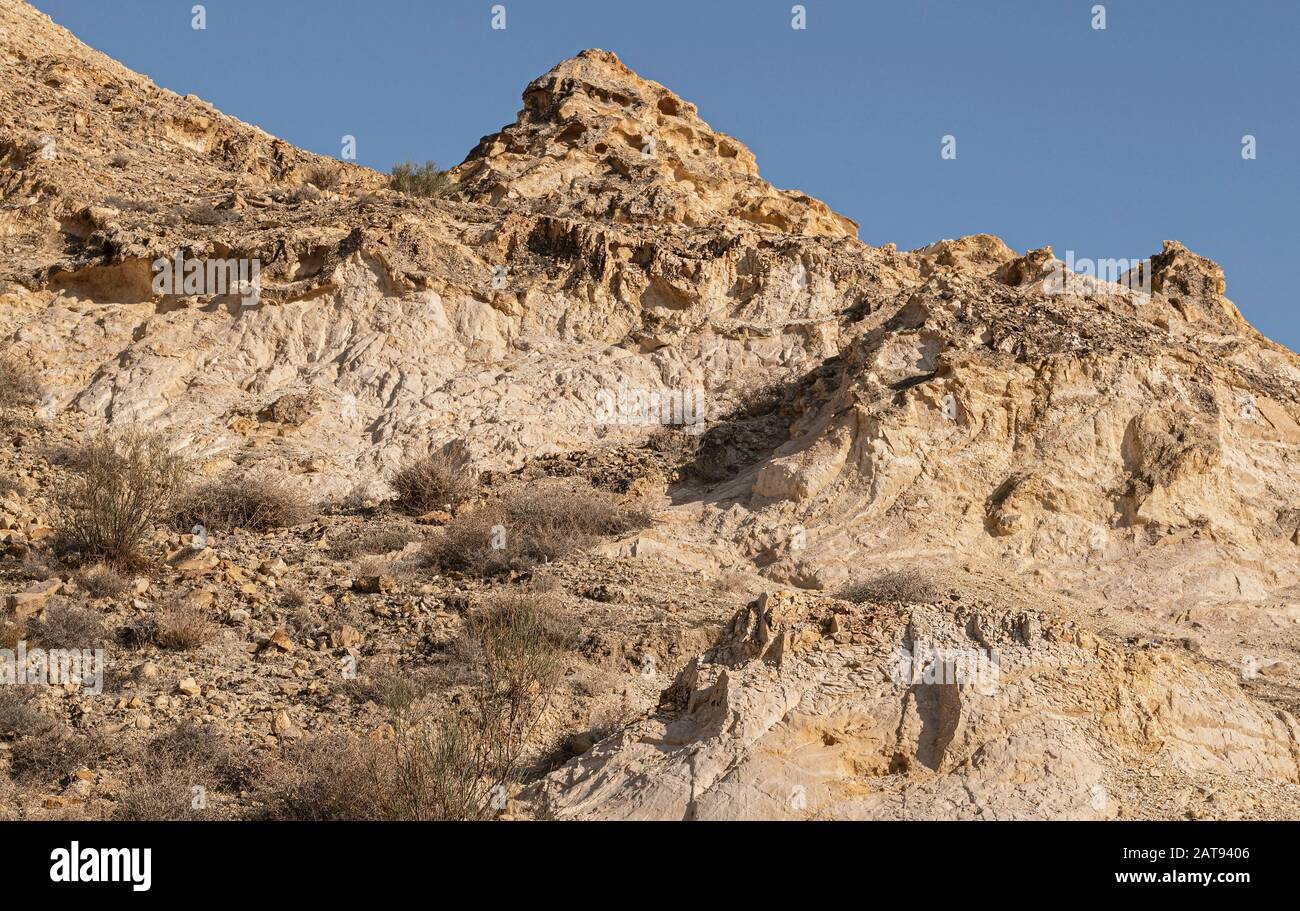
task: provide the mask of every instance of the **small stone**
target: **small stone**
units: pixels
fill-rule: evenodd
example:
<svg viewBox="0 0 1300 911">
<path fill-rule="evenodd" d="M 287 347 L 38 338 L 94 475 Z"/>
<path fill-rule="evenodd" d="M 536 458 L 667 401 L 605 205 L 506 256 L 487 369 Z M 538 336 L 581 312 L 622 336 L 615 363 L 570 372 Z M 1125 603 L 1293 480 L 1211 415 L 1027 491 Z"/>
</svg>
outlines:
<svg viewBox="0 0 1300 911">
<path fill-rule="evenodd" d="M 201 688 L 197 681 L 192 677 L 184 677 L 177 683 L 177 691 L 188 696 L 197 696 L 201 694 Z"/>
<path fill-rule="evenodd" d="M 26 591 L 8 595 L 6 599 L 6 607 L 13 611 L 17 620 L 23 620 L 42 611 L 51 597 L 58 592 L 62 585 L 61 580 L 56 578 L 46 581 L 40 585 Z"/>
<path fill-rule="evenodd" d="M 147 661 L 135 667 L 133 674 L 137 679 L 146 680 L 151 680 L 156 679 L 159 675 L 159 670 L 156 664 Z"/>
<path fill-rule="evenodd" d="M 286 711 L 280 710 L 275 715 L 273 719 L 272 726 L 273 731 L 278 737 L 285 738 L 291 738 L 299 736 L 299 732 L 292 722 Z"/>
<path fill-rule="evenodd" d="M 264 650 L 274 650 L 285 653 L 291 652 L 294 648 L 294 644 L 290 635 L 285 629 L 281 628 L 272 633 L 265 644 Z"/>
<path fill-rule="evenodd" d="M 353 581 L 353 590 L 363 594 L 379 594 L 391 592 L 396 586 L 396 581 L 392 576 L 382 574 L 378 575 L 360 577 Z"/>
<path fill-rule="evenodd" d="M 277 557 L 273 559 L 263 561 L 258 568 L 258 572 L 264 575 L 276 577 L 280 576 L 288 570 L 288 566 L 283 559 Z"/>
<path fill-rule="evenodd" d="M 333 648 L 356 648 L 363 644 L 364 640 L 363 634 L 355 628 L 349 625 L 344 625 L 330 634 L 330 643 Z"/>
</svg>

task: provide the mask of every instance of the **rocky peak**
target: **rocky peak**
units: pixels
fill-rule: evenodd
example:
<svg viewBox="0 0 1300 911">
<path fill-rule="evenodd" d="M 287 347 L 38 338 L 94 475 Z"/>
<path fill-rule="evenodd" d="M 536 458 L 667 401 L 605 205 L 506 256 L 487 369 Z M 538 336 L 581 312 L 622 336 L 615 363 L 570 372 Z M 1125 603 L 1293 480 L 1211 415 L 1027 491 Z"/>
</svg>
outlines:
<svg viewBox="0 0 1300 911">
<path fill-rule="evenodd" d="M 610 52 L 591 48 L 561 63 L 528 85 L 523 94 L 524 107 L 513 124 L 483 139 L 454 173 L 464 199 L 529 211 L 627 223 L 681 224 L 696 228 L 732 218 L 784 233 L 856 238 L 857 224 L 802 193 L 778 190 L 760 178 L 754 154 L 738 140 L 713 130 L 698 115 L 696 107 L 657 83 L 639 77 Z"/>
</svg>

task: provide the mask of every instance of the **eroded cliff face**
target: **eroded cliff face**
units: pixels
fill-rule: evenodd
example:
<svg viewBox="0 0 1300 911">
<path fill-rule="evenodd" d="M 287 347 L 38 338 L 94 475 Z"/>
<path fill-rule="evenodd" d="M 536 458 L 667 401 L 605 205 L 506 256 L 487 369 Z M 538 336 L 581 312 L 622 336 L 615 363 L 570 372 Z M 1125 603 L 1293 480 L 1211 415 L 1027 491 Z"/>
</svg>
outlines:
<svg viewBox="0 0 1300 911">
<path fill-rule="evenodd" d="M 480 470 L 507 471 L 548 456 L 598 460 L 640 443 L 658 428 L 607 413 L 611 397 L 698 394 L 704 422 L 686 433 L 700 469 L 636 488 L 660 499 L 656 527 L 607 549 L 604 557 L 716 577 L 725 570 L 758 573 L 769 591 L 750 611 L 787 604 L 758 645 L 674 659 L 671 697 L 555 775 L 535 795 L 559 815 L 682 818 L 778 816 L 1111 816 L 1127 769 L 1167 768 L 1187 782 L 1224 775 L 1243 791 L 1297 782 L 1293 673 L 1287 665 L 1263 702 L 1236 671 L 1244 655 L 1295 663 L 1300 537 L 1300 359 L 1254 332 L 1226 297 L 1222 270 L 1172 240 L 1149 259 L 1146 292 L 1115 283 L 1051 285 L 1058 265 L 1049 247 L 1020 255 L 984 234 L 904 252 L 859 243 L 854 223 L 805 195 L 768 186 L 742 142 L 711 130 L 688 101 L 630 71 L 609 51 L 586 50 L 528 85 L 517 122 L 480 141 L 436 201 L 394 193 L 381 174 L 307 153 L 124 69 L 19 2 L 0 6 L 0 334 L 10 352 L 34 365 L 54 397 L 46 410 L 79 429 L 143 422 L 168 433 L 209 471 L 287 472 L 322 497 L 385 494 L 384 475 L 406 456 L 447 448 Z M 889 674 L 894 647 L 916 641 L 919 623 L 953 648 L 1004 649 L 1000 687 L 901 685 Z M 831 597 L 843 583 L 904 564 L 924 566 L 949 587 L 933 604 L 865 607 Z M 158 293 L 156 261 L 256 260 L 259 293 Z M 1193 634 L 1203 655 L 1175 644 Z"/>
</svg>

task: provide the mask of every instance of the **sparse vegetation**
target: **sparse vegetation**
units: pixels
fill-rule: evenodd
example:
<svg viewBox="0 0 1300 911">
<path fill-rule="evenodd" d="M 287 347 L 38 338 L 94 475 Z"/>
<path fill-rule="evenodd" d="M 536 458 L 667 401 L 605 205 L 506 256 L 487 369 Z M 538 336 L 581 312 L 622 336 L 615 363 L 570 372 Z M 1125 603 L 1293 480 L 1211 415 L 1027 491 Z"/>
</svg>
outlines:
<svg viewBox="0 0 1300 911">
<path fill-rule="evenodd" d="M 9 352 L 0 353 L 0 408 L 11 408 L 36 405 L 41 399 L 42 389 L 36 376 L 24 362 Z"/>
<path fill-rule="evenodd" d="M 8 620 L 0 620 L 0 648 L 12 650 L 16 649 L 19 642 L 23 641 L 26 635 L 25 625 Z"/>
<path fill-rule="evenodd" d="M 572 633 L 559 618 L 550 592 L 531 590 L 499 594 L 469 619 L 459 651 L 476 658 L 469 702 L 461 711 L 429 716 L 419 710 L 420 691 L 394 675 L 385 675 L 377 693 L 390 713 L 393 737 L 380 743 L 343 738 L 305 743 L 273 777 L 266 793 L 267 814 L 274 819 L 319 820 L 350 819 L 418 820 L 466 820 L 490 818 L 499 808 L 561 675 L 563 650 L 573 643 Z"/>
<path fill-rule="evenodd" d="M 312 821 L 378 820 L 382 818 L 380 792 L 386 770 L 382 765 L 383 754 L 375 744 L 350 736 L 311 737 L 286 750 L 285 760 L 272 771 L 263 785 L 260 795 L 265 807 L 262 815 L 273 820 Z"/>
<path fill-rule="evenodd" d="M 426 161 L 422 166 L 410 161 L 396 164 L 391 168 L 390 188 L 414 196 L 434 198 L 444 195 L 451 189 L 452 183 L 446 171 L 440 170 L 434 161 Z"/>
<path fill-rule="evenodd" d="M 74 734 L 55 725 L 31 736 L 22 738 L 12 745 L 10 756 L 12 775 L 18 780 L 36 785 L 47 784 L 63 780 L 77 770 L 94 764 L 113 753 L 112 745 L 100 734 Z"/>
<path fill-rule="evenodd" d="M 331 542 L 329 554 L 336 560 L 347 560 L 366 555 L 382 555 L 402 550 L 409 544 L 423 539 L 423 533 L 415 527 L 400 524 L 386 525 L 378 527 L 367 527 L 357 531 L 352 531 Z"/>
<path fill-rule="evenodd" d="M 864 581 L 850 583 L 838 595 L 842 599 L 858 603 L 903 603 L 910 604 L 935 602 L 940 596 L 938 590 L 924 574 L 914 568 L 883 573 Z"/>
<path fill-rule="evenodd" d="M 431 537 L 423 552 L 427 561 L 438 568 L 489 576 L 548 562 L 593 545 L 598 541 L 646 526 L 651 520 L 645 512 L 625 507 L 616 496 L 590 487 L 581 481 L 550 479 L 526 485 L 521 483 L 506 488 L 493 502 L 460 514 Z"/>
<path fill-rule="evenodd" d="M 179 500 L 173 516 L 173 524 L 178 530 L 188 531 L 196 524 L 211 530 L 231 530 L 236 528 L 257 531 L 296 526 L 313 518 L 313 508 L 301 491 L 280 479 L 267 476 L 238 478 L 228 477 L 198 484 L 186 490 Z"/>
<path fill-rule="evenodd" d="M 96 559 L 116 567 L 131 568 L 143 561 L 142 547 L 156 524 L 169 514 L 183 483 L 186 460 L 170 452 L 166 442 L 158 435 L 133 429 L 119 434 L 95 436 L 76 456 L 74 476 L 60 497 L 64 513 L 59 531 L 62 546 L 79 554 L 84 559 Z"/>
</svg>

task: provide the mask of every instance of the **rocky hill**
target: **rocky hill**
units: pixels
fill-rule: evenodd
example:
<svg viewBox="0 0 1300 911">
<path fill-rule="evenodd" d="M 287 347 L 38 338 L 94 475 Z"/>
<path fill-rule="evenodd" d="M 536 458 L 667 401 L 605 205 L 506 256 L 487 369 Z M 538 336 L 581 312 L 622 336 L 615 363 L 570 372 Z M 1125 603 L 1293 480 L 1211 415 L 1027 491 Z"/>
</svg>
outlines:
<svg viewBox="0 0 1300 911">
<path fill-rule="evenodd" d="M 110 645 L 107 692 L 58 686 L 0 717 L 0 761 L 9 756 L 0 805 L 14 817 L 174 815 L 176 794 L 151 792 L 145 781 L 211 785 L 213 817 L 283 810 L 284 780 L 304 788 L 303 752 L 334 737 L 403 743 L 381 681 L 420 681 L 418 703 L 453 713 L 468 697 L 456 646 L 489 606 L 523 587 L 544 590 L 571 631 L 563 676 L 528 743 L 529 766 L 510 776 L 505 815 L 587 818 L 1290 818 L 1300 804 L 1297 650 L 1300 624 L 1300 357 L 1256 333 L 1231 303 L 1220 267 L 1171 240 L 1141 267 L 1142 283 L 1064 281 L 1050 246 L 1020 254 L 985 234 L 905 252 L 861 244 L 853 222 L 806 195 L 769 186 L 743 143 L 710 129 L 690 103 L 596 49 L 564 61 L 526 87 L 517 121 L 482 139 L 431 198 L 394 190 L 387 175 L 305 152 L 117 65 L 20 1 L 0 0 L 0 335 L 6 359 L 31 371 L 42 393 L 5 410 L 0 578 L 12 640 L 49 638 L 56 618 L 96 616 Z M 61 540 L 78 451 L 99 434 L 143 427 L 163 436 L 198 480 L 288 486 L 315 508 L 281 523 L 243 521 L 196 542 L 185 524 L 150 528 L 150 561 L 108 589 Z M 589 489 L 643 515 L 546 562 L 495 575 L 427 556 L 521 485 L 557 500 Z M 432 453 L 477 479 L 463 503 L 405 514 L 391 501 L 396 470 Z M 199 729 L 240 760 L 241 776 L 193 766 L 147 775 L 139 751 Z M 257 263 L 256 285 L 158 284 L 176 261 Z M 186 649 L 140 633 L 180 610 L 211 633 Z M 55 739 L 64 762 L 31 768 L 39 737 Z M 534 528 L 506 505 L 502 528 Z"/>
</svg>

